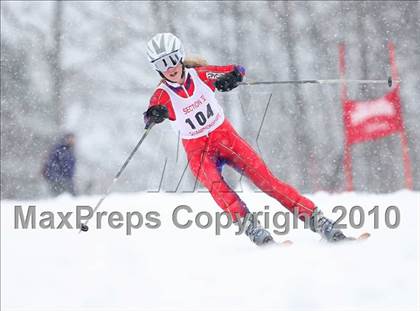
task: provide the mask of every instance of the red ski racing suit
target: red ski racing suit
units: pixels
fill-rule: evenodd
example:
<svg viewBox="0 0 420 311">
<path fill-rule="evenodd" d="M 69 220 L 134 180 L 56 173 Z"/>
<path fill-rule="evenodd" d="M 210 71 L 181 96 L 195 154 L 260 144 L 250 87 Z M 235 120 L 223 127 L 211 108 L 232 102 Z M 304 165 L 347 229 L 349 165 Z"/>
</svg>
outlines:
<svg viewBox="0 0 420 311">
<path fill-rule="evenodd" d="M 226 66 L 205 66 L 186 69 L 184 84 L 181 85 L 164 80 L 158 87 L 151 98 L 149 107 L 156 105 L 164 105 L 168 110 L 170 123 L 180 132 L 191 170 L 200 183 L 207 188 L 218 205 L 225 211 L 230 213 L 234 222 L 239 217 L 243 217 L 249 212 L 246 205 L 225 181 L 222 175 L 222 165 L 228 164 L 249 178 L 260 189 L 277 200 L 292 212 L 310 217 L 316 208 L 313 202 L 299 194 L 297 190 L 275 177 L 264 162 L 248 143 L 239 136 L 228 120 L 224 118 L 223 111 L 216 101 L 214 96 L 215 88 L 214 83 L 220 75 L 234 70 L 236 65 Z"/>
</svg>

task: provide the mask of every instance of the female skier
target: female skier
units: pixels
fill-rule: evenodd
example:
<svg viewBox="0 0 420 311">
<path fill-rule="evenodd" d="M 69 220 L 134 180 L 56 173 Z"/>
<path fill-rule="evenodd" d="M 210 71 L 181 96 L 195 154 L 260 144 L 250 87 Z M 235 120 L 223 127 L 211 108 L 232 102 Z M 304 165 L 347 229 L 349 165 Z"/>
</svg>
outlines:
<svg viewBox="0 0 420 311">
<path fill-rule="evenodd" d="M 217 66 L 199 65 L 193 66 L 186 62 L 182 42 L 172 33 L 158 33 L 147 43 L 147 56 L 154 69 L 158 72 L 162 79 L 151 98 L 149 106 L 144 115 L 146 128 L 169 119 L 175 130 L 180 132 L 191 170 L 200 183 L 207 188 L 218 205 L 231 216 L 235 223 L 240 217 L 245 225 L 245 233 L 256 245 L 265 245 L 273 242 L 273 238 L 268 231 L 263 228 L 236 193 L 228 186 L 221 174 L 223 165 L 227 164 L 244 173 L 260 189 L 277 200 L 292 212 L 296 212 L 302 220 L 309 219 L 311 231 L 318 232 L 326 241 L 334 242 L 347 239 L 342 232 L 334 227 L 332 221 L 323 216 L 312 201 L 299 194 L 295 189 L 276 178 L 255 151 L 238 134 L 224 115 L 223 110 L 217 101 L 214 93 L 216 89 L 222 92 L 233 90 L 242 81 L 245 71 L 243 67 L 238 65 Z"/>
</svg>

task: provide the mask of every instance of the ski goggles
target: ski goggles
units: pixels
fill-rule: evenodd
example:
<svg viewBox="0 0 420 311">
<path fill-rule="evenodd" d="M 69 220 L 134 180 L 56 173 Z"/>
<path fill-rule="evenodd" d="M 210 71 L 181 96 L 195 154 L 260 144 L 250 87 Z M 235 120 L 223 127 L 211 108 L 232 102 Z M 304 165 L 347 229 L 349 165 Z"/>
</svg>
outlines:
<svg viewBox="0 0 420 311">
<path fill-rule="evenodd" d="M 169 54 L 162 56 L 159 58 L 155 60 L 151 61 L 151 63 L 157 71 L 164 72 L 170 68 L 174 67 L 178 65 L 182 59 L 182 56 L 179 50 L 177 50 Z"/>
</svg>

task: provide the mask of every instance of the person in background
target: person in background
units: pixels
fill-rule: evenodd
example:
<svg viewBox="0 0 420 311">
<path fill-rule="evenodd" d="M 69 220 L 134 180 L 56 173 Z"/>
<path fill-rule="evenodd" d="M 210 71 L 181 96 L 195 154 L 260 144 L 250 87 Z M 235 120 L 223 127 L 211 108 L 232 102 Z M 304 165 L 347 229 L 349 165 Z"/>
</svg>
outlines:
<svg viewBox="0 0 420 311">
<path fill-rule="evenodd" d="M 60 140 L 51 150 L 48 155 L 47 159 L 43 165 L 42 174 L 49 186 L 50 191 L 53 196 L 57 196 L 65 192 L 67 192 L 74 196 L 76 195 L 73 178 L 75 170 L 76 160 L 74 152 L 75 138 L 74 133 L 66 133 Z"/>
</svg>

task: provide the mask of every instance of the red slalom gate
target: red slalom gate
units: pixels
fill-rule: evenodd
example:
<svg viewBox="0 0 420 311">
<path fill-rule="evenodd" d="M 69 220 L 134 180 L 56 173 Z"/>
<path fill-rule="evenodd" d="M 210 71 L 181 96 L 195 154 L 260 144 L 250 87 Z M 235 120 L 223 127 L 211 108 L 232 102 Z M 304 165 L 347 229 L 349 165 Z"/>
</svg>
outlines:
<svg viewBox="0 0 420 311">
<path fill-rule="evenodd" d="M 382 97 L 376 99 L 365 101 L 358 101 L 349 99 L 345 78 L 345 48 L 344 44 L 339 44 L 339 66 L 340 76 L 342 80 L 341 87 L 340 97 L 343 107 L 343 117 L 345 132 L 344 165 L 345 181 L 346 181 L 345 188 L 348 192 L 353 190 L 352 163 L 351 148 L 353 144 L 374 140 L 398 133 L 400 137 L 402 148 L 405 183 L 405 188 L 412 189 L 413 185 L 407 135 L 405 130 L 401 108 L 400 91 L 400 83 L 395 83 L 390 91 Z M 395 61 L 395 49 L 393 44 L 389 42 L 388 47 L 393 81 L 399 81 L 397 67 Z"/>
</svg>

